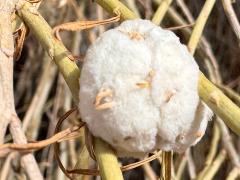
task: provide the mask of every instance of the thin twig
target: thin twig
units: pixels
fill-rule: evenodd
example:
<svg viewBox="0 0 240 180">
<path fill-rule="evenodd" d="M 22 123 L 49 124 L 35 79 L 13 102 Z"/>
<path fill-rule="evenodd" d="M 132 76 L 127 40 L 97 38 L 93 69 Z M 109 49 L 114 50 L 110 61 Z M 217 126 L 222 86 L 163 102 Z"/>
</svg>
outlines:
<svg viewBox="0 0 240 180">
<path fill-rule="evenodd" d="M 152 19 L 152 22 L 158 25 L 160 25 L 168 9 L 172 2 L 172 0 L 163 0 L 160 4 L 154 15 Z"/>
<path fill-rule="evenodd" d="M 226 151 L 224 150 L 222 150 L 218 155 L 215 160 L 214 160 L 212 164 L 209 168 L 205 173 L 203 177 L 201 178 L 197 178 L 197 180 L 211 180 L 214 176 L 222 164 L 226 158 Z"/>
<path fill-rule="evenodd" d="M 142 165 L 144 171 L 147 178 L 145 179 L 153 180 L 157 180 L 157 177 L 150 164 L 148 163 L 144 164 L 143 163 L 143 167 Z"/>
<path fill-rule="evenodd" d="M 196 169 L 194 161 L 190 150 L 189 148 L 186 152 L 187 160 L 188 164 L 188 168 L 189 174 L 191 179 L 195 179 L 196 177 Z"/>
<path fill-rule="evenodd" d="M 194 54 L 195 51 L 199 41 L 202 35 L 203 30 L 205 26 L 207 20 L 216 1 L 217 0 L 207 0 L 204 5 L 198 17 L 192 33 L 190 39 L 188 43 L 188 47 L 191 54 Z"/>
<path fill-rule="evenodd" d="M 185 154 L 182 156 L 182 158 L 180 164 L 177 170 L 176 177 L 176 179 L 181 179 L 182 175 L 183 177 L 184 172 L 187 162 L 187 158 Z"/>
<path fill-rule="evenodd" d="M 76 133 L 80 130 L 78 129 L 82 126 L 75 126 L 71 128 L 67 128 L 67 129 L 60 132 L 47 139 L 40 141 L 32 143 L 20 144 L 8 143 L 1 145 L 0 146 L 0 151 L 8 149 L 18 151 L 25 151 L 23 152 L 35 151 L 45 147 L 52 144 L 64 140 L 62 139 L 66 140 L 66 138 L 70 136 L 71 138 L 71 139 L 78 136 L 78 133 Z M 72 136 L 73 135 L 75 136 Z"/>
<path fill-rule="evenodd" d="M 37 88 L 33 97 L 26 113 L 23 119 L 23 130 L 27 132 L 28 138 L 32 139 L 36 139 L 39 126 L 41 118 L 42 110 L 45 105 L 48 96 L 50 92 L 50 90 L 55 78 L 57 70 L 53 63 L 54 62 L 49 61 L 47 54 L 45 54 L 43 60 L 44 62 L 43 67 L 43 71 L 38 84 Z"/>
<path fill-rule="evenodd" d="M 237 167 L 236 167 L 232 169 L 228 175 L 226 179 L 227 180 L 235 180 L 240 177 L 240 169 Z"/>
<path fill-rule="evenodd" d="M 195 25 L 195 23 L 190 23 L 192 24 L 181 25 L 179 26 L 166 28 L 167 30 L 171 30 L 172 31 L 181 29 L 186 28 L 187 28 L 191 27 Z"/>
<path fill-rule="evenodd" d="M 162 171 L 161 176 L 162 174 L 163 179 L 167 180 L 171 180 L 172 166 L 171 168 L 172 162 L 172 158 L 173 154 L 170 150 L 169 152 L 164 151 L 166 152 L 162 152 L 163 161 L 162 162 Z"/>
<path fill-rule="evenodd" d="M 222 4 L 227 17 L 233 29 L 233 30 L 237 37 L 239 44 L 240 47 L 240 24 L 234 11 L 234 9 L 233 9 L 231 0 L 222 0 Z"/>
<path fill-rule="evenodd" d="M 31 180 L 42 180 L 43 178 L 38 166 L 34 157 L 33 154 L 29 153 L 24 155 L 21 157 L 21 162 L 23 163 L 23 167 L 24 167 L 27 173 L 27 174 Z M 12 114 L 12 116 L 10 124 L 10 131 L 12 135 L 15 144 L 26 144 L 27 142 L 26 136 L 25 135 L 23 131 L 21 126 L 21 122 L 19 118 L 18 118 L 16 114 Z"/>
<path fill-rule="evenodd" d="M 213 130 L 213 135 L 210 147 L 210 149 L 207 156 L 205 164 L 206 166 L 210 166 L 217 153 L 218 145 L 220 138 L 220 132 L 219 125 L 215 122 L 214 121 Z"/>
<path fill-rule="evenodd" d="M 224 146 L 224 147 L 228 153 L 228 155 L 230 158 L 232 162 L 236 167 L 240 167 L 240 160 L 239 155 L 236 149 L 235 148 L 233 143 L 232 140 L 229 130 L 224 123 L 220 118 L 217 118 L 217 121 L 221 130 L 222 134 L 222 138 Z"/>
<path fill-rule="evenodd" d="M 177 5 L 181 8 L 184 14 L 189 22 L 192 23 L 194 22 L 194 19 L 187 6 L 183 0 L 176 0 Z"/>
<path fill-rule="evenodd" d="M 121 16 L 121 20 L 132 19 L 136 19 L 137 17 L 136 15 L 123 4 L 120 1 L 116 0 L 97 0 L 95 1 L 111 14 L 115 14 L 116 9 L 117 10 L 119 11 Z"/>
<path fill-rule="evenodd" d="M 127 5 L 128 5 L 128 7 L 135 13 L 133 14 L 137 14 L 135 15 L 140 18 L 141 17 L 138 7 L 137 9 L 136 0 L 125 0 Z"/>
<path fill-rule="evenodd" d="M 2 167 L 0 174 L 0 179 L 2 180 L 6 180 L 8 176 L 10 167 L 11 167 L 11 161 L 15 158 L 16 158 L 17 153 L 16 152 L 12 152 L 14 153 L 9 154 L 6 159 L 3 166 Z"/>
</svg>

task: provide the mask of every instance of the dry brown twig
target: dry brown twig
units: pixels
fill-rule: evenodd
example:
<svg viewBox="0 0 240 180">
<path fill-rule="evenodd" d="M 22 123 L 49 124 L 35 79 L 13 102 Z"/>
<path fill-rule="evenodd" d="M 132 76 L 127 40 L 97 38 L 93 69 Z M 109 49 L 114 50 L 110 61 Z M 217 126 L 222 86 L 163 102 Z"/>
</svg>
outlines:
<svg viewBox="0 0 240 180">
<path fill-rule="evenodd" d="M 176 0 L 177 5 L 180 7 L 186 17 L 189 22 L 194 22 L 194 19 L 190 11 L 189 10 L 189 9 L 183 0 Z"/>
<path fill-rule="evenodd" d="M 55 36 L 58 40 L 62 40 L 61 39 L 59 32 L 64 30 L 65 31 L 78 31 L 86 29 L 88 29 L 101 25 L 110 24 L 108 23 L 118 22 L 120 19 L 120 15 L 118 11 L 116 9 L 116 16 L 105 20 L 89 21 L 71 22 L 66 23 L 59 25 L 55 27 L 54 26 L 53 32 Z"/>
<path fill-rule="evenodd" d="M 30 179 L 39 179 L 39 180 L 43 179 L 43 178 L 38 166 L 34 157 L 33 154 L 29 153 L 26 154 L 21 156 L 21 161 L 23 164 L 23 166 L 27 173 Z M 12 135 L 14 142 L 14 143 L 21 144 L 26 144 L 27 142 L 26 136 L 25 135 L 22 129 L 20 120 L 16 114 L 12 114 L 12 116 L 10 124 L 10 131 Z"/>
<path fill-rule="evenodd" d="M 38 134 L 39 124 L 40 126 L 41 118 L 43 113 L 43 109 L 44 107 L 50 92 L 52 86 L 54 82 L 54 78 L 56 77 L 57 73 L 57 69 L 54 65 L 53 62 L 49 61 L 49 57 L 45 52 L 43 59 L 43 66 L 42 64 L 43 70 L 40 78 L 34 95 L 33 96 L 26 112 L 23 119 L 23 129 L 29 139 L 33 139 L 35 140 Z"/>
<path fill-rule="evenodd" d="M 122 166 L 121 169 L 123 172 L 126 171 L 136 168 L 143 165 L 144 164 L 152 161 L 159 157 L 159 156 L 161 153 L 161 151 L 159 151 L 159 152 L 143 160 L 136 162 L 137 163 L 132 163 L 128 165 Z M 73 169 L 71 170 L 66 170 L 67 173 L 72 174 L 78 174 L 95 175 L 99 175 L 99 170 L 95 169 Z"/>
<path fill-rule="evenodd" d="M 10 154 L 9 154 L 6 159 L 6 161 L 5 161 L 3 166 L 2 167 L 0 177 L 1 180 L 3 180 L 7 179 L 7 178 L 9 174 L 9 170 L 11 166 L 11 162 L 15 157 L 16 159 L 17 153 L 18 152 L 14 152 Z"/>
<path fill-rule="evenodd" d="M 0 2 L 0 7 L 2 8 L 9 9 L 8 13 L 1 11 L 0 12 L 1 18 L 0 23 L 1 31 L 0 38 L 1 36 L 0 43 L 1 47 L 0 52 L 0 60 L 1 58 L 0 65 L 0 97 L 1 101 L 0 106 L 1 117 L 0 130 L 1 128 L 0 135 L 0 141 L 1 145 L 4 141 L 4 138 L 8 123 L 11 121 L 11 113 L 15 112 L 14 104 L 13 85 L 13 52 L 14 50 L 13 39 L 11 31 L 11 25 L 10 21 L 11 15 L 11 8 L 13 11 L 13 4 L 11 4 L 4 2 Z M 10 23 L 5 23 L 8 22 Z"/>
<path fill-rule="evenodd" d="M 185 152 L 187 157 L 188 168 L 189 174 L 191 179 L 195 179 L 196 177 L 196 170 L 195 163 L 192 156 L 191 151 L 191 149 L 189 149 Z"/>
<path fill-rule="evenodd" d="M 44 140 L 31 143 L 21 144 L 8 143 L 1 145 L 0 146 L 0 153 L 1 155 L 1 151 L 12 150 L 8 152 L 15 151 L 22 152 L 26 153 L 27 152 L 35 151 L 50 145 L 54 143 L 59 142 L 66 140 L 77 138 L 79 134 L 79 129 L 85 124 L 83 123 L 80 125 L 78 125 L 71 128 L 68 128 L 56 134 L 49 138 Z"/>
<path fill-rule="evenodd" d="M 3 153 L 14 151 L 23 152 L 25 153 L 38 150 L 54 143 L 59 142 L 66 140 L 73 139 L 79 136 L 79 131 L 82 126 L 84 126 L 85 123 L 81 122 L 80 124 L 72 127 L 73 128 L 68 128 L 60 132 L 55 134 L 51 137 L 47 139 L 40 141 L 32 143 L 20 144 L 7 143 L 2 145 L 0 145 L 0 154 Z M 61 122 L 67 118 L 70 114 L 76 110 L 76 108 L 73 109 L 69 111 L 65 114 L 63 116 L 60 120 Z M 36 178 L 40 178 L 38 177 L 36 176 Z M 15 133 L 14 135 L 16 135 Z"/>
<path fill-rule="evenodd" d="M 17 35 L 15 42 L 16 42 L 14 54 L 14 60 L 16 60 L 16 61 L 20 58 L 22 51 L 23 45 L 25 38 L 28 33 L 29 30 L 28 29 L 24 24 L 24 23 L 13 33 Z"/>
<path fill-rule="evenodd" d="M 42 141 L 37 143 L 30 143 L 26 145 L 21 146 L 23 145 L 6 144 L 5 147 L 3 145 L 2 148 L 11 148 L 17 150 L 34 150 L 45 147 L 46 146 L 54 143 L 54 154 L 59 166 L 66 176 L 72 179 L 72 176 L 69 174 L 74 174 L 95 175 L 99 175 L 99 170 L 95 169 L 78 169 L 66 170 L 61 161 L 59 155 L 59 145 L 58 143 L 65 138 L 70 136 L 77 131 L 86 124 L 82 123 L 78 126 L 72 127 L 74 128 L 69 128 L 61 132 L 59 132 L 62 124 L 67 117 L 77 109 L 75 108 L 71 110 L 70 110 L 63 115 L 59 120 L 56 126 L 55 133 L 55 135 L 51 138 Z M 138 167 L 155 159 L 159 156 L 161 152 L 159 152 L 143 160 L 124 166 L 121 167 L 121 170 L 124 171 L 130 170 L 134 168 Z M 93 144 L 89 142 L 91 139 L 88 139 L 89 141 L 87 141 L 89 154 L 93 154 L 92 155 L 91 157 L 95 159 L 95 153 L 93 148 Z M 1 151 L 1 146 L 0 149 Z"/>
<path fill-rule="evenodd" d="M 166 28 L 167 30 L 171 30 L 172 31 L 181 29 L 186 28 L 192 27 L 196 24 L 194 22 L 189 24 L 183 25 L 181 25 L 173 27 Z"/>
<path fill-rule="evenodd" d="M 145 163 L 144 165 L 143 163 L 143 169 L 145 173 L 147 179 L 148 178 L 150 180 L 157 180 L 157 176 L 153 170 L 150 164 L 149 163 Z"/>
<path fill-rule="evenodd" d="M 14 49 L 12 32 L 11 19 L 11 12 L 13 12 L 15 5 L 18 1 L 0 1 L 0 7 L 7 11 L 0 11 L 0 15 L 1 17 L 0 21 L 1 33 L 1 43 L 0 60 L 1 58 L 0 65 L 0 96 L 1 100 L 0 107 L 0 112 L 1 117 L 0 126 L 1 131 L 0 136 L 0 142 L 2 145 L 3 140 L 6 130 L 8 124 L 10 124 L 10 131 L 12 135 L 14 142 L 22 144 L 26 143 L 26 138 L 21 128 L 21 123 L 15 112 L 13 90 L 13 57 Z M 32 179 L 39 179 L 39 180 L 43 179 L 39 169 L 33 155 L 31 154 L 27 154 L 22 156 L 21 160 L 29 178 Z"/>
<path fill-rule="evenodd" d="M 232 6 L 232 4 L 231 0 L 222 0 L 222 4 L 225 11 L 226 15 L 227 16 L 230 23 L 232 27 L 234 32 L 236 35 L 239 42 L 239 47 L 240 45 L 240 25 L 236 15 Z"/>
</svg>

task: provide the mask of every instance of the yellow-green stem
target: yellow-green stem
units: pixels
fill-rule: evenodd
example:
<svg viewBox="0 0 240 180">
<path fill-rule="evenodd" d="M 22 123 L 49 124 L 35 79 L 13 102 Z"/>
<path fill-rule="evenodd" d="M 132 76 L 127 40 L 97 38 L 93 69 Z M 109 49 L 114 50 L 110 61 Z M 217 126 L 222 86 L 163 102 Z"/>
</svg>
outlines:
<svg viewBox="0 0 240 180">
<path fill-rule="evenodd" d="M 211 165 L 208 170 L 207 170 L 202 178 L 197 178 L 197 180 L 212 180 L 215 175 L 219 169 L 220 167 L 226 159 L 226 152 L 227 151 L 224 150 L 220 151 L 220 152 Z"/>
<path fill-rule="evenodd" d="M 73 96 L 75 102 L 78 103 L 79 99 L 78 100 L 79 88 L 79 83 L 80 71 L 75 62 L 71 60 L 68 58 L 69 52 L 61 42 L 56 39 L 53 35 L 52 29 L 44 19 L 37 11 L 35 7 L 28 3 L 26 3 L 19 9 L 18 13 L 19 15 L 34 34 L 35 36 L 46 51 L 48 52 L 49 56 L 53 59 L 64 78 L 67 84 L 70 89 Z"/>
<path fill-rule="evenodd" d="M 134 19 L 138 18 L 137 17 L 136 15 L 123 4 L 120 1 L 116 0 L 97 0 L 95 1 L 111 14 L 113 14 L 116 12 L 114 11 L 119 11 L 121 16 L 121 20 Z"/>
<path fill-rule="evenodd" d="M 239 107 L 235 104 L 220 90 L 214 85 L 201 73 L 200 74 L 199 83 L 199 87 L 198 88 L 200 97 L 220 118 L 224 120 L 224 121 L 233 131 L 239 135 L 240 135 L 240 111 Z"/>
<path fill-rule="evenodd" d="M 172 2 L 172 0 L 162 0 L 152 19 L 152 22 L 156 24 L 156 25 L 160 25 L 168 9 Z"/>
<path fill-rule="evenodd" d="M 204 5 L 199 16 L 198 17 L 196 22 L 192 33 L 190 39 L 188 43 L 188 48 L 191 54 L 195 54 L 194 53 L 202 35 L 202 33 L 208 18 L 216 1 L 217 0 L 207 0 Z"/>
<path fill-rule="evenodd" d="M 96 158 L 99 166 L 101 178 L 104 180 L 123 180 L 123 177 L 118 174 L 122 174 L 120 168 L 119 164 L 117 163 L 117 159 L 113 151 L 108 151 L 112 148 L 108 145 L 107 146 L 105 142 L 103 145 L 103 141 L 99 139 L 95 139 L 94 142 L 94 149 L 96 154 Z"/>
</svg>

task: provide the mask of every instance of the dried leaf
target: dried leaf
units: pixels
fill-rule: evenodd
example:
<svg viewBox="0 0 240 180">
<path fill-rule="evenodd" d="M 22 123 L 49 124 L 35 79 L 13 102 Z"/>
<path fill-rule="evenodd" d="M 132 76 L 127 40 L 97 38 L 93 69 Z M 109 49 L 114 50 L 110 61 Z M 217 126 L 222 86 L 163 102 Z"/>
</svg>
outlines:
<svg viewBox="0 0 240 180">
<path fill-rule="evenodd" d="M 65 31 L 77 31 L 81 30 L 88 29 L 101 25 L 110 24 L 108 23 L 116 22 L 120 20 L 120 14 L 117 15 L 117 16 L 104 20 L 88 21 L 70 22 L 59 25 L 55 27 L 54 26 L 53 32 L 55 36 L 58 40 L 61 40 L 59 33 L 59 32 L 64 30 Z"/>
<path fill-rule="evenodd" d="M 14 60 L 17 60 L 15 61 L 19 60 L 19 59 L 21 55 L 22 50 L 25 38 L 28 33 L 28 28 L 23 24 L 13 33 L 17 35 L 15 39 L 15 48 L 14 53 L 13 57 L 14 55 Z"/>
</svg>

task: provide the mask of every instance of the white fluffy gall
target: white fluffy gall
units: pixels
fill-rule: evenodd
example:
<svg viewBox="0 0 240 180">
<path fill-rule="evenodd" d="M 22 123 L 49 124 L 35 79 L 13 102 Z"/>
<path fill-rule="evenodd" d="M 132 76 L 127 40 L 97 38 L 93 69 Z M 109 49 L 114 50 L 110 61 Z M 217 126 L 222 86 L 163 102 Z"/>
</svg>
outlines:
<svg viewBox="0 0 240 180">
<path fill-rule="evenodd" d="M 81 74 L 80 83 L 80 102 L 79 106 L 82 120 L 86 122 L 89 129 L 93 135 L 101 138 L 112 145 L 120 156 L 140 156 L 158 149 L 167 151 L 172 150 L 178 152 L 182 152 L 192 145 L 196 144 L 204 134 L 209 119 L 212 113 L 199 99 L 197 86 L 198 86 L 199 69 L 194 59 L 187 50 L 186 46 L 180 43 L 178 37 L 170 31 L 161 28 L 146 20 L 132 20 L 124 22 L 119 26 L 102 34 L 88 50 Z"/>
</svg>

